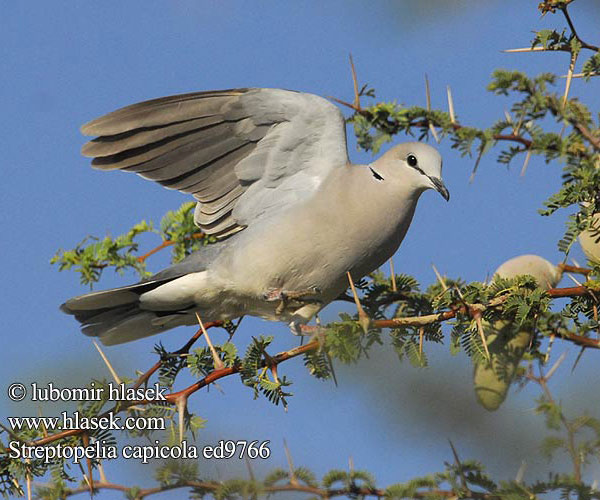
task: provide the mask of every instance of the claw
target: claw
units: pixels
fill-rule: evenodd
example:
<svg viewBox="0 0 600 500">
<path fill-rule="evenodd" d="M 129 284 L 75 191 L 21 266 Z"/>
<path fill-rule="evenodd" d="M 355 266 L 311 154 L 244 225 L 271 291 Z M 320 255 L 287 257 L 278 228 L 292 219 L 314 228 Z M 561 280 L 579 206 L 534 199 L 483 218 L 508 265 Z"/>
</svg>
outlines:
<svg viewBox="0 0 600 500">
<path fill-rule="evenodd" d="M 292 333 L 297 336 L 313 336 L 320 333 L 323 329 L 318 325 L 307 325 L 303 323 L 296 321 L 292 321 L 288 325 Z"/>
<path fill-rule="evenodd" d="M 319 288 L 315 286 L 305 290 L 293 291 L 289 291 L 281 289 L 271 289 L 263 294 L 263 299 L 268 302 L 274 302 L 279 301 L 276 311 L 278 315 L 282 314 L 285 309 L 290 302 L 296 302 L 305 304 L 316 303 L 321 303 L 323 302 L 314 296 L 319 295 L 321 292 Z"/>
<path fill-rule="evenodd" d="M 319 295 L 321 291 L 318 287 L 314 286 L 304 290 L 295 291 L 291 291 L 280 289 L 271 289 L 263 294 L 264 300 L 271 302 L 271 301 L 290 300 L 302 301 L 301 299 L 311 296 Z M 319 301 L 315 299 L 311 299 L 309 302 L 315 301 Z"/>
</svg>

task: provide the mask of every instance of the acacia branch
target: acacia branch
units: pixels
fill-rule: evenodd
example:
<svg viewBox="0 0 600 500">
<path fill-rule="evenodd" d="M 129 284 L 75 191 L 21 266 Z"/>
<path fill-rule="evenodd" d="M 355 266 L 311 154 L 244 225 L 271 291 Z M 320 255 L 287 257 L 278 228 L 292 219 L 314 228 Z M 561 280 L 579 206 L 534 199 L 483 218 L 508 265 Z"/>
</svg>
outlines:
<svg viewBox="0 0 600 500">
<path fill-rule="evenodd" d="M 241 371 L 242 366 L 238 364 L 233 366 L 220 369 L 214 370 L 198 381 L 186 388 L 182 390 L 165 395 L 166 401 L 171 404 L 176 404 L 179 398 L 183 397 L 187 398 L 190 395 L 222 378 L 232 375 Z M 277 365 L 282 362 L 310 351 L 317 350 L 321 345 L 318 340 L 314 340 L 304 345 L 282 352 L 271 358 L 270 365 Z M 69 430 L 61 431 L 43 438 L 28 442 L 27 446 L 42 446 L 58 440 L 69 437 L 78 436 L 86 432 L 81 429 L 71 429 Z M 119 402 L 112 408 L 101 414 L 99 418 L 106 417 L 112 414 L 121 412 L 133 406 L 138 406 L 151 404 L 157 402 L 154 400 L 142 399 L 143 400 L 125 401 Z M 139 387 L 143 381 L 150 377 L 160 366 L 160 361 L 137 380 L 135 387 Z M 197 332 L 186 345 L 191 345 L 199 336 Z M 205 326 L 219 326 L 219 325 L 207 323 Z M 266 361 L 262 363 L 266 367 Z"/>
<path fill-rule="evenodd" d="M 507 300 L 508 295 L 502 295 L 491 300 L 487 305 L 481 304 L 461 304 L 444 311 L 428 315 L 377 320 L 370 321 L 370 327 L 378 329 L 389 328 L 396 328 L 404 326 L 424 326 L 429 324 L 442 322 L 455 318 L 460 314 L 470 314 L 499 306 Z M 187 398 L 192 394 L 218 380 L 240 372 L 242 367 L 239 363 L 232 366 L 214 370 L 201 379 L 184 389 L 165 396 L 166 401 L 171 404 L 176 404 L 181 397 Z M 275 367 L 280 363 L 306 353 L 319 349 L 321 345 L 320 340 L 313 340 L 305 344 L 280 353 L 270 359 L 270 364 Z M 590 293 L 590 289 L 583 286 L 550 289 L 546 293 L 552 297 L 567 297 L 582 296 Z M 41 446 L 63 438 L 81 435 L 85 431 L 78 429 L 62 431 L 28 443 L 29 446 Z M 600 349 L 600 340 L 590 338 L 577 335 L 557 332 L 557 336 L 581 346 Z M 119 402 L 112 408 L 103 413 L 100 417 L 108 416 L 112 413 L 123 411 L 132 406 L 152 404 L 156 401 L 143 399 L 133 401 Z M 137 380 L 134 387 L 138 387 L 148 379 L 162 365 L 160 360 Z M 177 353 L 187 353 L 192 344 L 201 336 L 201 332 L 197 332 Z M 208 327 L 221 326 L 223 322 L 211 322 L 204 326 Z M 262 363 L 266 367 L 266 360 Z"/>
<path fill-rule="evenodd" d="M 577 33 L 577 32 L 568 12 L 567 5 L 564 5 L 561 10 L 566 20 L 573 35 L 578 41 L 581 45 L 583 49 L 584 48 L 598 52 L 600 52 L 600 48 L 596 46 L 587 43 L 582 40 Z"/>
<path fill-rule="evenodd" d="M 513 134 L 496 134 L 491 137 L 497 141 L 503 141 L 516 142 L 522 144 L 527 149 L 531 147 L 532 141 L 519 134 L 511 133 Z M 356 113 L 361 115 L 372 120 L 373 116 L 372 113 L 368 110 L 337 98 L 331 97 L 331 99 L 342 105 L 351 109 Z M 419 120 L 411 123 L 406 126 L 407 129 L 414 127 L 427 127 L 434 122 L 430 120 Z M 456 131 L 465 128 L 465 126 L 455 122 L 453 122 L 449 125 Z"/>
<path fill-rule="evenodd" d="M 329 489 L 300 484 L 290 483 L 281 485 L 267 486 L 261 488 L 262 493 L 268 495 L 285 492 L 295 492 L 313 495 L 326 499 L 343 496 L 352 498 L 369 497 L 383 498 L 387 495 L 385 489 L 353 486 L 344 488 L 333 488 Z M 137 490 L 134 500 L 142 500 L 149 496 L 178 489 L 187 488 L 215 492 L 222 484 L 214 481 L 205 481 L 187 480 L 171 484 Z M 458 497 L 458 492 L 450 490 L 431 489 L 412 493 L 411 498 L 424 499 L 432 497 L 454 498 Z M 494 500 L 502 498 L 498 495 L 473 491 L 467 488 L 460 491 L 461 499 Z M 105 489 L 127 493 L 132 491 L 131 487 L 109 482 L 95 482 L 95 490 Z M 63 490 L 64 498 L 82 493 L 89 493 L 89 489 L 86 485 L 76 488 Z"/>
<path fill-rule="evenodd" d="M 164 361 L 162 359 L 157 362 L 148 370 L 140 376 L 133 386 L 134 389 L 138 388 L 148 380 L 162 365 Z M 180 356 L 188 353 L 193 344 L 203 335 L 203 329 L 198 329 L 197 331 L 183 347 L 171 354 L 176 356 Z M 223 326 L 223 321 L 217 321 L 213 322 L 209 322 L 204 325 L 205 329 Z"/>
</svg>

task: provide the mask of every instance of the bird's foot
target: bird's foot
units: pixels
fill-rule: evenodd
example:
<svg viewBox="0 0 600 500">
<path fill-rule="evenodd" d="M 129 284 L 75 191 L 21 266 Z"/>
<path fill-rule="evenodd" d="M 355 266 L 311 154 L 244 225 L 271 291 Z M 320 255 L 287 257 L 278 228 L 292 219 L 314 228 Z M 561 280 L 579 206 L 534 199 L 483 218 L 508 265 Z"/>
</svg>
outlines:
<svg viewBox="0 0 600 500">
<path fill-rule="evenodd" d="M 262 295 L 267 302 L 275 302 L 279 301 L 279 305 L 277 306 L 276 313 L 278 315 L 282 314 L 285 309 L 289 304 L 294 302 L 304 304 L 319 304 L 323 302 L 314 296 L 321 294 L 319 287 L 311 287 L 305 290 L 291 291 L 280 289 L 271 289 Z"/>
<path fill-rule="evenodd" d="M 305 337 L 307 336 L 310 337 L 319 334 L 324 330 L 320 325 L 309 325 L 300 323 L 296 321 L 293 321 L 289 323 L 290 332 L 291 331 L 293 335 Z"/>
</svg>

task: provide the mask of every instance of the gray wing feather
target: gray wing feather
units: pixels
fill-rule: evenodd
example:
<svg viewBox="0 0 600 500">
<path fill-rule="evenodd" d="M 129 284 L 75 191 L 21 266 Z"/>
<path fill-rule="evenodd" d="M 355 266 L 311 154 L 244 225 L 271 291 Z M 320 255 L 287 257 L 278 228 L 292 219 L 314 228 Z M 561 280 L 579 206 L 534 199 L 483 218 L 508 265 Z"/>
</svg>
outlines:
<svg viewBox="0 0 600 500">
<path fill-rule="evenodd" d="M 195 213 L 195 223 L 206 233 L 222 238 L 227 237 L 266 215 L 276 212 L 310 196 L 332 169 L 347 165 L 347 158 L 344 119 L 338 109 L 326 100 L 314 95 L 275 89 L 234 89 L 223 91 L 200 92 L 157 99 L 126 107 L 92 121 L 82 127 L 83 134 L 99 136 L 83 146 L 82 154 L 93 157 L 93 167 L 105 170 L 118 169 L 135 172 L 168 188 L 192 194 L 198 201 Z"/>
<path fill-rule="evenodd" d="M 93 136 L 100 136 L 113 135 L 146 127 L 161 126 L 172 123 L 200 117 L 212 116 L 221 112 L 224 98 L 239 96 L 248 89 L 232 89 L 232 90 L 200 92 L 170 96 L 142 102 L 125 107 L 91 121 L 81 127 L 81 131 L 84 135 Z"/>
<path fill-rule="evenodd" d="M 209 116 L 175 123 L 161 127 L 151 127 L 143 129 L 125 132 L 119 134 L 100 137 L 86 143 L 82 149 L 82 154 L 91 157 L 102 157 L 109 156 L 136 148 L 145 146 L 167 138 L 184 135 L 184 133 L 223 123 L 224 122 L 221 116 Z"/>
</svg>

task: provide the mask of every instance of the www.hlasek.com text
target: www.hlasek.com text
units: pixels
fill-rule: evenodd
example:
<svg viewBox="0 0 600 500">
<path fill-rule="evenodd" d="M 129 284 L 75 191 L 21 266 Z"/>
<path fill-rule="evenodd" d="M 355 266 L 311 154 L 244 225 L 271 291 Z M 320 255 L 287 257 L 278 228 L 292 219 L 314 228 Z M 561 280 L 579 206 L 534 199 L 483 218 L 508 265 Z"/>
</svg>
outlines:
<svg viewBox="0 0 600 500">
<path fill-rule="evenodd" d="M 77 411 L 70 415 L 64 410 L 59 417 L 8 417 L 7 419 L 12 431 L 31 430 L 80 430 L 84 431 L 97 430 L 136 430 L 140 431 L 145 430 L 166 430 L 166 422 L 164 417 L 154 416 L 132 416 L 124 417 L 111 413 L 100 416 L 88 416 L 82 415 Z"/>
</svg>

